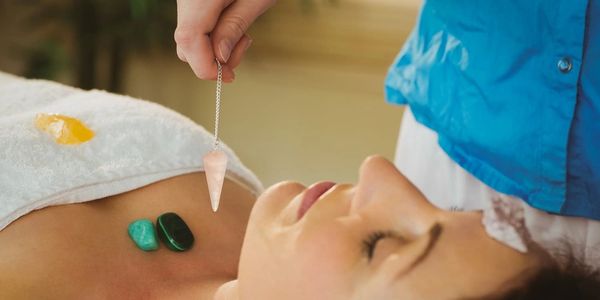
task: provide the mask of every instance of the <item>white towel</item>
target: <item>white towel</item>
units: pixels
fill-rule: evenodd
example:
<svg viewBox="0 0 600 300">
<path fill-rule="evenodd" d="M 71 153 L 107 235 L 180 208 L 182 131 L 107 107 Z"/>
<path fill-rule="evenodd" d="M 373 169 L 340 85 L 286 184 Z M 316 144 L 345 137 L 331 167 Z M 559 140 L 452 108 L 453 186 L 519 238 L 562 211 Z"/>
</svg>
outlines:
<svg viewBox="0 0 600 300">
<path fill-rule="evenodd" d="M 96 90 L 85 91 L 42 80 L 27 80 L 0 72 L 0 231 L 18 218 L 34 210 L 50 206 L 89 201 L 129 191 L 169 177 L 203 170 L 202 156 L 212 149 L 213 136 L 200 126 L 184 116 L 157 104 Z M 96 133 L 90 141 L 77 145 L 59 145 L 49 135 L 35 128 L 34 120 L 38 113 L 54 113 L 77 118 Z M 229 159 L 227 177 L 239 183 L 258 195 L 264 188 L 255 175 L 243 165 L 231 149 L 221 144 Z"/>
</svg>

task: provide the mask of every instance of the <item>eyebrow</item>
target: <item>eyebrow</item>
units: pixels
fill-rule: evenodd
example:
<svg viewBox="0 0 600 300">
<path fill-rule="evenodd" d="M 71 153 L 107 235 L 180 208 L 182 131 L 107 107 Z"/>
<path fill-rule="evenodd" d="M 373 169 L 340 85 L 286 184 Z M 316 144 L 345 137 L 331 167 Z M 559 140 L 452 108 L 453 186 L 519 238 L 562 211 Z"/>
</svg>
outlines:
<svg viewBox="0 0 600 300">
<path fill-rule="evenodd" d="M 396 276 L 401 276 L 411 271 L 418 265 L 426 259 L 433 249 L 437 243 L 441 235 L 443 228 L 441 224 L 435 223 L 429 231 L 428 235 L 429 237 L 429 241 L 425 249 L 414 261 L 409 267 L 400 274 Z"/>
</svg>

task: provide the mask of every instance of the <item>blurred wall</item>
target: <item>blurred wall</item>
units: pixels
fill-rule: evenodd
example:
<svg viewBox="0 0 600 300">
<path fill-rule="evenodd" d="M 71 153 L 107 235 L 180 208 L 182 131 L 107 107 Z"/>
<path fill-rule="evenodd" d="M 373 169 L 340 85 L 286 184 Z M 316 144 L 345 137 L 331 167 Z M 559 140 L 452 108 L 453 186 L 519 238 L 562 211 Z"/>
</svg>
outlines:
<svg viewBox="0 0 600 300">
<path fill-rule="evenodd" d="M 244 61 L 238 69 L 235 82 L 224 86 L 221 130 L 222 140 L 232 147 L 246 164 L 268 185 L 283 179 L 294 179 L 307 184 L 325 179 L 341 182 L 355 182 L 359 163 L 369 154 L 380 153 L 392 160 L 402 112 L 402 108 L 384 103 L 383 83 L 387 69 L 404 42 L 415 21 L 420 0 L 347 0 L 306 2 L 282 0 L 255 24 L 250 33 L 254 41 Z M 188 116 L 212 132 L 214 119 L 214 83 L 197 80 L 185 64 L 178 61 L 175 53 L 152 52 L 136 54 L 129 60 L 125 77 L 125 94 L 161 103 Z M 0 42 L 0 69 L 19 73 L 19 63 L 5 60 L 4 45 Z M 1 26 L 0 33 L 7 32 L 7 27 Z M 10 29 L 11 35 L 15 36 L 14 29 Z M 63 76 L 68 84 L 69 76 Z"/>
</svg>

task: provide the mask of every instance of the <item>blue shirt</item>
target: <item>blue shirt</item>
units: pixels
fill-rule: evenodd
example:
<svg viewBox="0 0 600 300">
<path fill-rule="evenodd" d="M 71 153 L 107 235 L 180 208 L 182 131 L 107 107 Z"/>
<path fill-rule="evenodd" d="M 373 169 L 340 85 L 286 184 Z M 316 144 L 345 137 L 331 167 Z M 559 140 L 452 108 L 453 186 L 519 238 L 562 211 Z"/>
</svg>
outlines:
<svg viewBox="0 0 600 300">
<path fill-rule="evenodd" d="M 417 120 L 438 133 L 440 145 L 453 160 L 482 181 L 500 192 L 518 196 L 537 208 L 556 214 L 586 217 L 600 220 L 600 0 L 425 0 L 415 28 L 389 71 L 385 86 L 387 100 L 392 103 L 409 105 Z"/>
</svg>

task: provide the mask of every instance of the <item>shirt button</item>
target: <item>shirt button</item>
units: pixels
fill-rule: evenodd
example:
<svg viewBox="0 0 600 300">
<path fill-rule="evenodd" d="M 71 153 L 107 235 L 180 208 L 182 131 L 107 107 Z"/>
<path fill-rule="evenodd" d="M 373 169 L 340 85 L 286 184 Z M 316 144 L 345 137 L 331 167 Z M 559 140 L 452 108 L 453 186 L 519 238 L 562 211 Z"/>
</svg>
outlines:
<svg viewBox="0 0 600 300">
<path fill-rule="evenodd" d="M 569 73 L 572 69 L 573 65 L 571 59 L 568 57 L 562 57 L 558 62 L 557 66 L 560 72 L 565 73 Z"/>
</svg>

